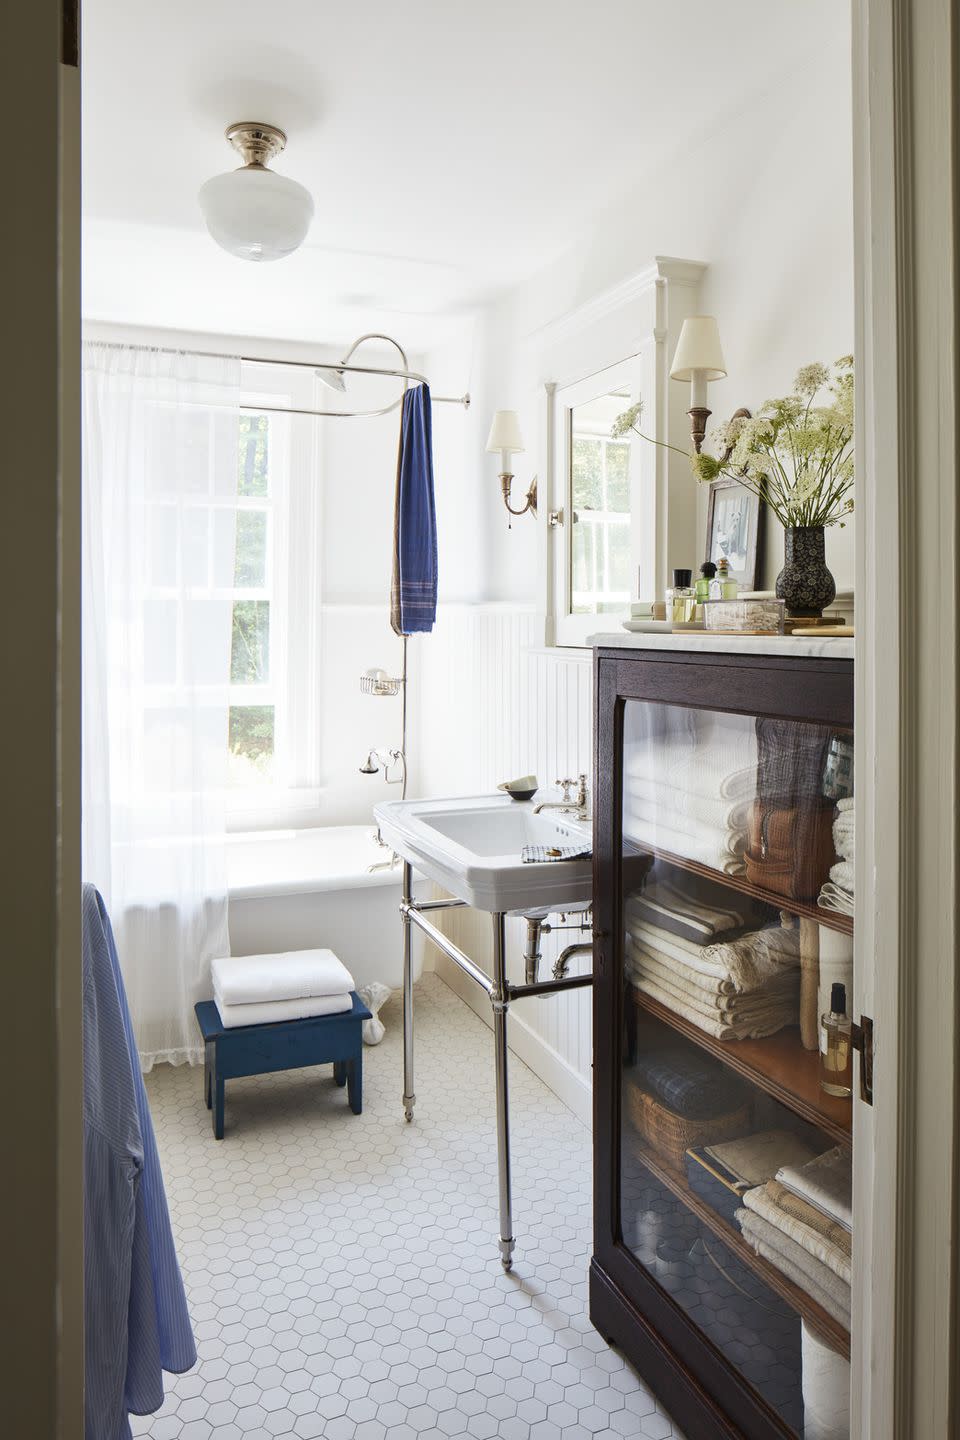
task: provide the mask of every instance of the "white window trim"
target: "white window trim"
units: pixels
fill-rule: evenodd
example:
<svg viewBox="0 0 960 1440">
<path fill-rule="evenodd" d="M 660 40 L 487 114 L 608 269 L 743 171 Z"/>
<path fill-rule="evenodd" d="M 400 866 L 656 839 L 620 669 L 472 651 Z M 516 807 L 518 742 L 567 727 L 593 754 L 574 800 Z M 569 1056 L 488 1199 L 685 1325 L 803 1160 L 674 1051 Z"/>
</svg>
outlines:
<svg viewBox="0 0 960 1440">
<path fill-rule="evenodd" d="M 547 394 L 552 403 L 553 463 L 550 510 L 559 515 L 562 511 L 562 520 L 550 528 L 555 603 L 554 628 L 555 644 L 562 646 L 585 646 L 589 636 L 610 623 L 608 613 L 572 614 L 572 549 L 573 541 L 571 475 L 572 412 L 579 406 L 625 386 L 631 397 L 624 400 L 624 409 L 640 397 L 643 371 L 642 357 L 639 353 Z M 649 566 L 652 549 L 650 543 L 656 528 L 655 488 L 648 483 L 642 441 L 631 445 L 630 461 L 631 527 L 631 578 Z M 629 609 L 628 598 L 622 608 Z"/>
<path fill-rule="evenodd" d="M 275 613 L 271 615 L 271 681 L 264 689 L 276 706 L 277 779 L 273 784 L 230 787 L 227 797 L 227 827 L 231 831 L 268 827 L 294 820 L 299 826 L 320 822 L 323 790 L 320 782 L 321 536 L 321 419 L 270 413 L 270 447 L 279 446 L 280 462 L 276 479 L 282 489 L 274 499 L 271 559 Z M 281 366 L 244 364 L 241 377 L 244 405 L 278 403 L 310 409 L 318 407 L 318 384 L 312 373 Z M 256 703 L 250 687 L 245 687 L 244 699 Z"/>
</svg>

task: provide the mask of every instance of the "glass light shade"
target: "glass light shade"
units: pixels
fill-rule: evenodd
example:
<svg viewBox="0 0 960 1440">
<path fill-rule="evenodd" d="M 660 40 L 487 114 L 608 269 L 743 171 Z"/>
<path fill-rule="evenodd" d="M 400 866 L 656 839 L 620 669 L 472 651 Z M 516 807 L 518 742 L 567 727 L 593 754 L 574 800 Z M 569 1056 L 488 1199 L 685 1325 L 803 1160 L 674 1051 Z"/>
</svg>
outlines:
<svg viewBox="0 0 960 1440">
<path fill-rule="evenodd" d="M 683 323 L 670 373 L 674 380 L 694 381 L 697 371 L 704 380 L 717 380 L 725 377 L 727 373 L 716 318 L 708 316 L 694 316 L 686 319 Z"/>
<path fill-rule="evenodd" d="M 523 452 L 524 446 L 517 412 L 510 410 L 495 411 L 486 446 L 487 452 Z"/>
<path fill-rule="evenodd" d="M 253 261 L 267 261 L 282 258 L 297 249 L 306 237 L 314 212 L 314 201 L 308 190 L 297 182 L 264 168 L 248 166 L 210 178 L 202 187 L 198 198 L 210 235 L 222 248 L 237 257 Z"/>
</svg>

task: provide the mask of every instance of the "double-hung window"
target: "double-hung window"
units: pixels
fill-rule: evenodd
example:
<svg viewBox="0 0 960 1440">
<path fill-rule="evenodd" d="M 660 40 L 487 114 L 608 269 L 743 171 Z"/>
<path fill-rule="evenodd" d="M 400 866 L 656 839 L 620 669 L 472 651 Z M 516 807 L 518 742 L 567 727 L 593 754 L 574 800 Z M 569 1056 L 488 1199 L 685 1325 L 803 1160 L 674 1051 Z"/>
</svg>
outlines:
<svg viewBox="0 0 960 1440">
<path fill-rule="evenodd" d="M 312 409 L 316 403 L 313 373 L 288 367 L 244 364 L 242 375 L 244 409 L 237 426 L 235 507 L 236 533 L 230 670 L 229 757 L 231 823 L 237 827 L 316 818 L 319 805 L 319 526 L 318 419 L 286 413 L 271 407 Z"/>
</svg>

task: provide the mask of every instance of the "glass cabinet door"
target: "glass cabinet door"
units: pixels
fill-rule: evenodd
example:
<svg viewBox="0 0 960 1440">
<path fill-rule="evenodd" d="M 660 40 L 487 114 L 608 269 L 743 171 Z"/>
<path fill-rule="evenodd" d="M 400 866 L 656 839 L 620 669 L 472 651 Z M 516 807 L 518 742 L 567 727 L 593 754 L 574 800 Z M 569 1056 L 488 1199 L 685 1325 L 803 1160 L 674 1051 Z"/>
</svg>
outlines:
<svg viewBox="0 0 960 1440">
<path fill-rule="evenodd" d="M 850 730 L 627 699 L 624 703 L 621 814 L 619 975 L 623 990 L 620 1084 L 619 1220 L 624 1245 L 655 1285 L 656 1304 L 677 1306 L 754 1395 L 774 1434 L 827 1437 L 848 1436 L 851 1253 L 852 1249 L 850 1039 L 853 992 L 853 750 Z"/>
</svg>

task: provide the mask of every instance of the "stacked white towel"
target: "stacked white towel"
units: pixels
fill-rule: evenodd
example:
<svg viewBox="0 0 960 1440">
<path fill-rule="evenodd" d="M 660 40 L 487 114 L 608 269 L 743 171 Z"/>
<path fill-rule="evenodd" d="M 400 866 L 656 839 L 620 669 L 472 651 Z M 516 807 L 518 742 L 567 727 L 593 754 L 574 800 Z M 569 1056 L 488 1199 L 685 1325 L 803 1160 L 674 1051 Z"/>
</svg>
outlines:
<svg viewBox="0 0 960 1440">
<path fill-rule="evenodd" d="M 728 874 L 742 873 L 750 802 L 755 794 L 757 754 L 755 731 L 753 725 L 706 723 L 690 733 L 670 737 L 654 736 L 630 748 L 625 768 L 624 793 L 624 830 L 631 839 L 694 860 Z"/>
<path fill-rule="evenodd" d="M 329 948 L 250 956 L 217 958 L 211 964 L 214 998 L 224 1029 L 348 1012 L 352 1006 L 353 976 Z"/>
<path fill-rule="evenodd" d="M 854 911 L 854 866 L 855 858 L 854 797 L 840 799 L 837 805 L 837 815 L 833 827 L 834 847 L 839 858 L 830 871 L 829 878 L 822 888 L 818 901 L 820 907 L 851 915 Z"/>
<path fill-rule="evenodd" d="M 838 1147 L 802 1164 L 781 1166 L 774 1180 L 744 1193 L 744 1207 L 736 1214 L 745 1238 L 766 1258 L 808 1293 L 841 1323 L 849 1327 L 851 1303 L 851 1160 L 849 1150 Z"/>
<path fill-rule="evenodd" d="M 797 1022 L 799 1001 L 799 931 L 791 920 L 723 942 L 701 945 L 647 923 L 636 905 L 627 904 L 626 973 L 636 987 L 718 1039 L 760 1038 Z"/>
</svg>

